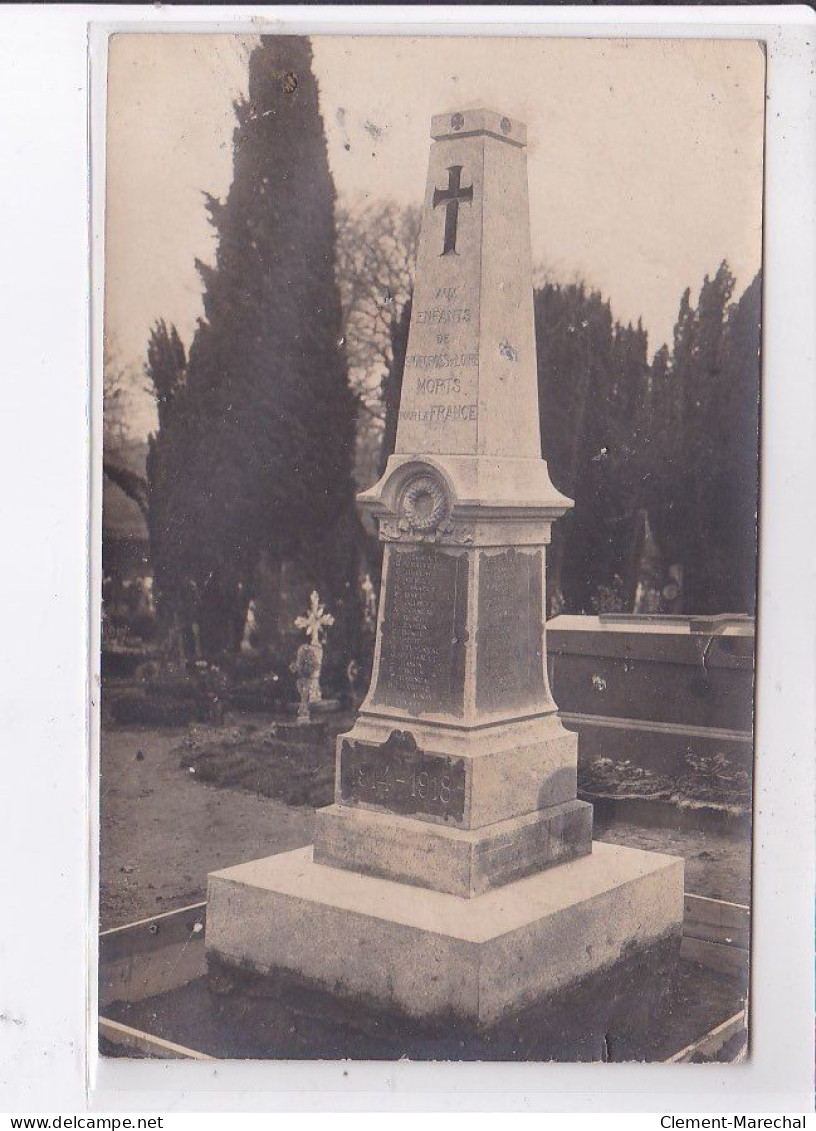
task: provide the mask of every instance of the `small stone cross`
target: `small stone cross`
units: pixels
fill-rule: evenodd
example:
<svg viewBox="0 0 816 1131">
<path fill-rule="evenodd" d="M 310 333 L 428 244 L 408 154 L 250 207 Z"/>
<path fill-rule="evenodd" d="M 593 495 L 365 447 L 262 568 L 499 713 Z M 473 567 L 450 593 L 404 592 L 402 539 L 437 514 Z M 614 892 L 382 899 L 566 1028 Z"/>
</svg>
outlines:
<svg viewBox="0 0 816 1131">
<path fill-rule="evenodd" d="M 306 632 L 312 645 L 320 645 L 320 639 L 321 629 L 334 625 L 334 618 L 332 614 L 326 612 L 320 601 L 317 591 L 313 590 L 310 596 L 310 604 L 306 615 L 295 617 L 294 624 L 297 628 L 302 629 Z"/>
</svg>

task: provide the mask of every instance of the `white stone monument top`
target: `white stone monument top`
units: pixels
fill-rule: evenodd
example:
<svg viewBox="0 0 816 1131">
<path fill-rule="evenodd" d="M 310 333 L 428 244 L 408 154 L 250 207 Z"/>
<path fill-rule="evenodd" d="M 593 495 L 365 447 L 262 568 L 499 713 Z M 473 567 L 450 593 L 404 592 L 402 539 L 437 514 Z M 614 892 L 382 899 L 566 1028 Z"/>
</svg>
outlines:
<svg viewBox="0 0 816 1131">
<path fill-rule="evenodd" d="M 359 498 L 363 504 L 390 509 L 402 488 L 403 466 L 422 459 L 446 479 L 454 502 L 483 508 L 533 508 L 552 519 L 572 505 L 552 485 L 541 453 L 526 154 L 526 126 L 506 115 L 490 109 L 464 109 L 434 116 L 410 327 L 404 369 L 395 448 L 382 481 Z"/>
<path fill-rule="evenodd" d="M 527 133 L 525 124 L 499 112 L 483 108 L 469 110 L 453 111 L 433 116 L 431 122 L 431 135 L 434 140 L 486 134 L 516 146 L 526 146 Z"/>
</svg>

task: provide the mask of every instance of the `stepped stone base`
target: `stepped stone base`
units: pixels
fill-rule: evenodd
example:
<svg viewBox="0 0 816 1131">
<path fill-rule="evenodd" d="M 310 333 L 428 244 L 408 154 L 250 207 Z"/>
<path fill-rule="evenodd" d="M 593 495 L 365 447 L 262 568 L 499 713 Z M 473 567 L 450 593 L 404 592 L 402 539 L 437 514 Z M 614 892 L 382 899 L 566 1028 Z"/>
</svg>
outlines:
<svg viewBox="0 0 816 1131">
<path fill-rule="evenodd" d="M 280 854 L 210 874 L 206 942 L 209 955 L 215 960 L 276 978 L 283 974 L 338 995 L 424 1019 L 458 1016 L 486 1026 L 508 1011 L 554 993 L 680 931 L 683 912 L 683 861 L 676 858 L 595 842 L 592 854 L 468 899 L 314 863 L 312 847 Z"/>
<path fill-rule="evenodd" d="M 576 800 L 474 830 L 427 824 L 410 818 L 335 805 L 318 811 L 314 863 L 365 873 L 468 898 L 554 865 L 561 864 L 591 851 L 592 805 Z"/>
</svg>

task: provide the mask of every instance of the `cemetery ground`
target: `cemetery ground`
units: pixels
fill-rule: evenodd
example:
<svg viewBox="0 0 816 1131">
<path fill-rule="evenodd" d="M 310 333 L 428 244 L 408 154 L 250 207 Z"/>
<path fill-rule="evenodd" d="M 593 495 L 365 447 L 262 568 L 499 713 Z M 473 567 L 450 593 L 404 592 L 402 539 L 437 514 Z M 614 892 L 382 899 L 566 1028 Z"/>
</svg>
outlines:
<svg viewBox="0 0 816 1131">
<path fill-rule="evenodd" d="M 204 900 L 208 872 L 239 862 L 311 843 L 315 804 L 329 804 L 333 779 L 329 734 L 350 725 L 351 715 L 338 715 L 326 729 L 324 750 L 304 752 L 304 761 L 312 759 L 311 771 L 298 772 L 287 758 L 266 758 L 266 771 L 250 761 L 244 786 L 237 780 L 230 786 L 206 777 L 229 778 L 228 758 L 217 768 L 189 765 L 192 743 L 223 731 L 199 723 L 189 727 L 125 726 L 106 720 L 102 729 L 100 768 L 100 929 L 105 930 Z M 240 729 L 241 733 L 266 732 L 274 719 L 271 715 L 230 711 L 228 730 Z"/>
<path fill-rule="evenodd" d="M 120 725 L 106 717 L 102 731 L 101 798 L 100 928 L 105 931 L 204 902 L 208 872 L 242 861 L 312 844 L 316 808 L 332 798 L 334 736 L 350 726 L 355 712 L 337 711 L 312 732 L 313 743 L 302 748 L 299 771 L 285 742 L 269 741 L 281 716 L 233 710 L 220 728 L 202 724 L 172 727 Z M 575 1002 L 565 1005 L 564 1016 L 527 1009 L 487 1033 L 424 1031 L 390 1016 L 351 1009 L 319 993 L 268 995 L 248 984 L 229 994 L 214 994 L 203 973 L 183 985 L 123 1001 L 107 1001 L 101 1011 L 108 1022 L 214 1056 L 347 1057 L 366 1059 L 549 1059 L 556 1047 L 559 1060 L 612 1059 L 666 1059 L 739 1011 L 742 982 L 692 962 L 684 962 L 670 998 L 647 1019 L 628 1016 L 626 978 L 642 979 L 641 967 L 622 972 L 623 981 L 607 1009 L 588 983 L 581 1013 L 585 1027 L 580 1038 L 569 1030 Z M 596 839 L 685 857 L 687 892 L 746 905 L 750 894 L 748 834 L 745 825 L 728 824 L 721 830 L 648 826 L 607 816 L 596 821 Z M 102 1026 L 101 1050 L 108 1055 L 162 1055 L 154 1049 L 111 1043 Z M 168 967 L 177 964 L 176 956 L 160 959 Z M 644 1032 L 649 1032 L 649 1049 L 641 1047 Z"/>
</svg>

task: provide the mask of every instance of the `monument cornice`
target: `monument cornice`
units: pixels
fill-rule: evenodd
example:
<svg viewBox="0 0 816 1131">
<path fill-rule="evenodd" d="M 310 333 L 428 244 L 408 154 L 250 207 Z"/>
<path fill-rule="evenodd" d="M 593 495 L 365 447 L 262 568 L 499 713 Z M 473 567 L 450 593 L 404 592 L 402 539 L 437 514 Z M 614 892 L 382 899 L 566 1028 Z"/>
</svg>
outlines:
<svg viewBox="0 0 816 1131">
<path fill-rule="evenodd" d="M 524 148 L 524 143 L 515 139 L 503 136 L 497 132 L 488 128 L 465 131 L 441 137 L 437 139 L 440 142 L 455 141 L 466 138 L 484 137 L 488 137 L 514 147 L 519 148 Z"/>
<path fill-rule="evenodd" d="M 436 141 L 458 140 L 462 138 L 488 135 L 519 148 L 526 147 L 527 133 L 525 124 L 497 111 L 482 107 L 473 109 L 457 110 L 433 116 L 431 122 L 431 137 Z"/>
<path fill-rule="evenodd" d="M 476 544 L 484 540 L 480 525 L 508 524 L 519 535 L 524 524 L 548 526 L 575 505 L 552 485 L 545 460 L 524 458 L 472 456 L 414 456 L 399 454 L 389 458 L 385 473 L 377 483 L 357 497 L 360 505 L 381 522 L 381 536 L 385 538 L 433 542 L 466 542 Z M 413 515 L 405 512 L 409 495 L 413 511 L 413 484 L 430 484 L 435 481 L 447 497 L 442 505 L 434 498 L 429 504 L 438 514 L 438 521 L 432 524 L 414 522 Z M 531 530 L 521 541 L 536 541 L 536 534 Z M 463 536 L 462 523 L 470 528 Z M 549 541 L 548 528 L 542 540 Z"/>
</svg>

